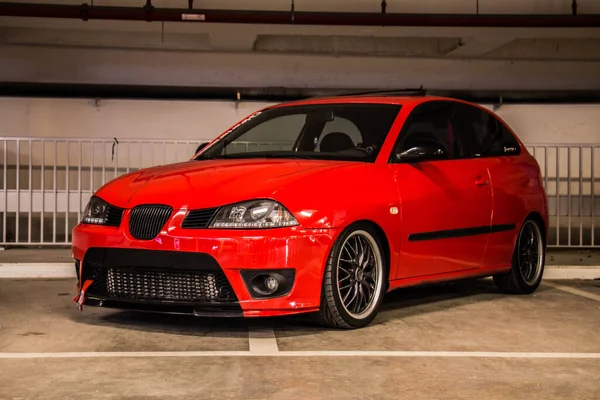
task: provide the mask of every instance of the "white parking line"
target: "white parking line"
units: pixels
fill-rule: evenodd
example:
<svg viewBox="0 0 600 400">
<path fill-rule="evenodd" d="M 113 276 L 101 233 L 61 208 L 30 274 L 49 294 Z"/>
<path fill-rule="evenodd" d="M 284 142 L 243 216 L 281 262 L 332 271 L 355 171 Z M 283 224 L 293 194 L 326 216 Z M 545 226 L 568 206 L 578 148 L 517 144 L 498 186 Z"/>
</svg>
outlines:
<svg viewBox="0 0 600 400">
<path fill-rule="evenodd" d="M 253 354 L 260 355 L 271 355 L 279 352 L 277 343 L 273 329 L 249 329 L 249 352 Z"/>
<path fill-rule="evenodd" d="M 73 263 L 0 263 L 0 278 L 72 278 L 76 277 L 75 267 Z"/>
<path fill-rule="evenodd" d="M 544 273 L 543 279 L 556 280 L 585 279 L 586 280 L 599 279 L 600 277 L 600 267 L 596 266 L 580 267 L 582 266 L 546 266 Z"/>
<path fill-rule="evenodd" d="M 57 358 L 147 358 L 156 357 L 160 358 L 173 357 L 391 357 L 466 358 L 493 358 L 516 359 L 600 359 L 600 353 L 586 353 L 524 352 L 480 352 L 458 351 L 279 351 L 270 353 L 247 351 L 179 351 L 162 352 L 69 352 L 47 353 L 0 353 L 0 359 L 34 359 Z"/>
<path fill-rule="evenodd" d="M 559 290 L 573 294 L 588 298 L 593 300 L 600 301 L 600 295 L 598 295 L 567 286 L 561 285 L 551 282 L 545 282 L 545 284 Z"/>
</svg>

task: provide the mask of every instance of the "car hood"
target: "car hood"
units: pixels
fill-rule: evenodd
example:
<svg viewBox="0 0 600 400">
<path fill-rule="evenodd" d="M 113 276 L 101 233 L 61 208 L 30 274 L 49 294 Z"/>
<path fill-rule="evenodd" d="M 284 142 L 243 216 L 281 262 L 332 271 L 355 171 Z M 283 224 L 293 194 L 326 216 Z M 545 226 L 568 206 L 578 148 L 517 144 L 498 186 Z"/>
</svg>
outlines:
<svg viewBox="0 0 600 400">
<path fill-rule="evenodd" d="M 150 168 L 127 174 L 113 180 L 97 191 L 96 195 L 117 207 L 130 208 L 140 204 L 167 204 L 176 208 L 201 208 L 218 206 L 254 198 L 274 197 L 281 188 L 307 176 L 331 169 L 346 167 L 357 163 L 334 161 L 312 160 L 268 160 L 262 159 L 222 160 L 210 160 L 192 161 Z"/>
</svg>

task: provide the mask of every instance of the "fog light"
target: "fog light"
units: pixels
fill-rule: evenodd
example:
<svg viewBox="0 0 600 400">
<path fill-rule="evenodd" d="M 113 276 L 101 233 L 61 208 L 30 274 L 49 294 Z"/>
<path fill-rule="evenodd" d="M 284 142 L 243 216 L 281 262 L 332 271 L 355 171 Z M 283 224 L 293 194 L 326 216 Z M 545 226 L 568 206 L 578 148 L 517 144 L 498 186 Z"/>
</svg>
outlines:
<svg viewBox="0 0 600 400">
<path fill-rule="evenodd" d="M 257 293 L 262 296 L 270 296 L 276 293 L 280 287 L 279 274 L 271 273 L 256 274 L 252 280 L 252 289 Z"/>
<path fill-rule="evenodd" d="M 269 275 L 265 277 L 264 282 L 265 286 L 270 292 L 274 292 L 278 289 L 279 285 L 278 280 L 274 277 L 270 275 Z"/>
<path fill-rule="evenodd" d="M 294 284 L 294 278 L 296 274 L 295 270 L 291 268 L 283 269 L 248 269 L 239 271 L 253 299 L 262 299 L 279 297 L 284 296 L 290 292 Z"/>
<path fill-rule="evenodd" d="M 252 297 L 256 299 L 263 298 L 272 298 L 284 296 L 290 292 L 294 282 L 295 270 L 291 269 L 270 269 L 266 270 L 242 270 L 240 273 Z"/>
</svg>

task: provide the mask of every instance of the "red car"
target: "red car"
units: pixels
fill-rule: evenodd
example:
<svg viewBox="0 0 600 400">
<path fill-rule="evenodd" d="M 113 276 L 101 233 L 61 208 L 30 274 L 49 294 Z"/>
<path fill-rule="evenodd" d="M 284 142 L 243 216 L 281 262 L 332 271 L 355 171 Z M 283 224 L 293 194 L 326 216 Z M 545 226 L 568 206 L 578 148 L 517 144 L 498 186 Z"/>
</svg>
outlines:
<svg viewBox="0 0 600 400">
<path fill-rule="evenodd" d="M 501 292 L 522 294 L 535 292 L 543 276 L 548 225 L 547 199 L 538 164 L 509 127 L 493 111 L 456 99 L 392 93 L 310 99 L 271 106 L 252 114 L 212 141 L 189 161 L 136 171 L 115 179 L 98 190 L 87 205 L 82 221 L 73 230 L 72 248 L 78 276 L 78 308 L 87 305 L 136 310 L 216 316 L 277 316 L 310 312 L 326 325 L 339 328 L 364 328 L 376 317 L 385 293 L 396 288 L 473 277 L 491 276 Z"/>
</svg>

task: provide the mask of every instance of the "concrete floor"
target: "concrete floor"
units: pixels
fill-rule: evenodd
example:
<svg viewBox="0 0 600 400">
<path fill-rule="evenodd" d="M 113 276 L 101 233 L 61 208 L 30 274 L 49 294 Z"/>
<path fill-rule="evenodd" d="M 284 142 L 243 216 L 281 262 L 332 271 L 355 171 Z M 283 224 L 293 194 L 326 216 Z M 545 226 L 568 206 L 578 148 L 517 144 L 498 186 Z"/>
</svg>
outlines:
<svg viewBox="0 0 600 400">
<path fill-rule="evenodd" d="M 241 319 L 212 319 L 132 313 L 87 307 L 82 313 L 77 312 L 71 299 L 75 293 L 73 280 L 8 280 L 0 280 L 0 399 L 61 399 L 78 397 L 84 399 L 292 399 L 365 399 L 600 399 L 600 358 L 578 358 L 582 352 L 600 356 L 600 281 L 575 281 L 545 282 L 533 296 L 508 296 L 497 294 L 491 280 L 467 281 L 425 288 L 404 289 L 388 294 L 382 312 L 371 327 L 354 331 L 325 330 L 302 317 L 245 320 Z M 257 330 L 274 330 L 278 351 L 272 355 L 247 357 L 253 343 L 247 337 Z M 340 356 L 330 352 L 339 350 L 370 350 L 383 352 L 373 355 Z M 397 357 L 388 351 L 445 351 L 454 357 L 426 353 Z M 208 356 L 203 351 L 242 351 L 246 355 Z M 562 353 L 561 358 L 534 358 L 538 352 Z M 72 358 L 53 358 L 64 352 L 97 352 L 92 354 L 72 354 Z M 470 352 L 517 352 L 502 359 L 487 353 Z M 310 355 L 285 356 L 291 352 L 313 351 Z M 145 352 L 183 351 L 179 355 Z M 142 352 L 133 357 L 116 352 Z"/>
</svg>

